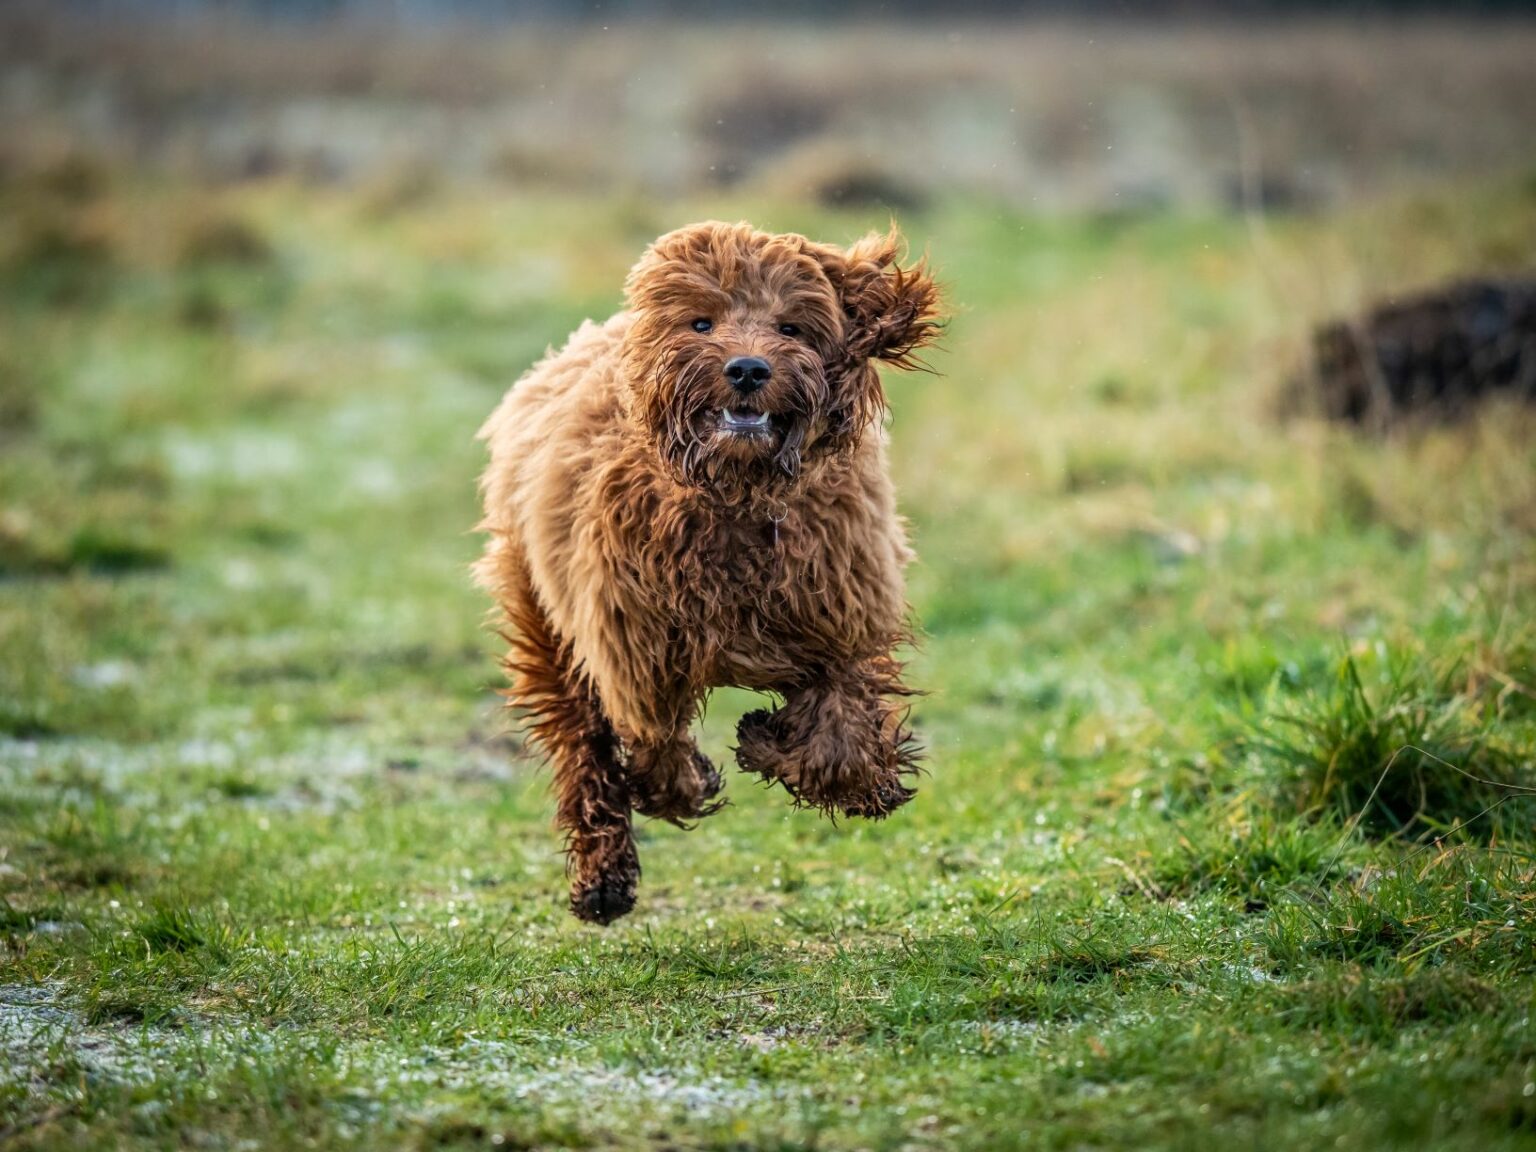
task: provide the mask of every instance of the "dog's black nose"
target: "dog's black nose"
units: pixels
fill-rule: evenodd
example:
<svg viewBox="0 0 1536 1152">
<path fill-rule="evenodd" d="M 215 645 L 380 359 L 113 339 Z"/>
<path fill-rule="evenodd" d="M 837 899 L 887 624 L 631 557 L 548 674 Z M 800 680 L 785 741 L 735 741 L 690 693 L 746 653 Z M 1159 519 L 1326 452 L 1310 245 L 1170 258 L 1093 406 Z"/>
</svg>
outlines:
<svg viewBox="0 0 1536 1152">
<path fill-rule="evenodd" d="M 734 357 L 726 363 L 723 370 L 726 377 L 734 389 L 744 394 L 750 394 L 762 388 L 772 375 L 772 369 L 768 362 L 758 357 Z"/>
</svg>

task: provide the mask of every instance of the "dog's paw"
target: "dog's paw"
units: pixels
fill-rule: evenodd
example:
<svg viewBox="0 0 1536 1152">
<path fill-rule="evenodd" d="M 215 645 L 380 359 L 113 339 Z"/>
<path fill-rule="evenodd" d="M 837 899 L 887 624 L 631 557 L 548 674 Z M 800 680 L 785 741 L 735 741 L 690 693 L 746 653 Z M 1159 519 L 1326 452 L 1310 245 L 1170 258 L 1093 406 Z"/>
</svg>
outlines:
<svg viewBox="0 0 1536 1152">
<path fill-rule="evenodd" d="M 797 806 L 817 808 L 828 814 L 880 820 L 911 800 L 916 793 L 901 782 L 918 771 L 916 747 L 910 733 L 893 713 L 862 730 L 835 730 L 807 725 L 795 730 L 792 716 L 760 710 L 745 715 L 738 725 L 737 761 L 742 770 L 783 786 Z"/>
<path fill-rule="evenodd" d="M 760 709 L 745 714 L 738 723 L 736 757 L 738 767 L 743 771 L 761 776 L 768 782 L 782 781 L 793 796 L 794 790 L 791 781 L 784 778 L 792 765 L 782 745 L 783 736 L 777 713 Z"/>
<path fill-rule="evenodd" d="M 797 807 L 815 807 L 833 815 L 841 809 L 832 792 L 843 757 L 811 738 L 815 730 L 803 725 L 797 730 L 785 711 L 755 710 L 742 717 L 737 726 L 736 760 L 741 771 L 760 776 L 766 783 L 782 785 Z"/>
<path fill-rule="evenodd" d="M 630 912 L 634 908 L 641 869 L 631 831 L 627 825 L 620 829 L 606 829 L 585 838 L 572 838 L 567 847 L 567 873 L 570 880 L 570 911 L 584 922 L 606 925 Z"/>
<path fill-rule="evenodd" d="M 903 781 L 921 773 L 921 748 L 913 733 L 904 722 L 904 714 L 891 711 L 884 718 L 881 742 L 886 751 L 887 758 L 861 792 L 846 795 L 839 803 L 842 812 L 850 817 L 880 820 L 914 799 L 917 789 L 907 787 Z"/>
<path fill-rule="evenodd" d="M 600 925 L 607 925 L 631 912 L 636 902 L 637 875 L 613 873 L 598 877 L 595 881 L 585 884 L 572 884 L 570 896 L 570 909 L 579 920 Z"/>
<path fill-rule="evenodd" d="M 739 719 L 736 730 L 738 738 L 744 742 L 751 740 L 770 740 L 775 737 L 777 725 L 774 723 L 778 713 L 768 709 L 756 709 L 745 714 Z"/>
<path fill-rule="evenodd" d="M 709 816 L 723 808 L 728 801 L 716 799 L 724 785 L 723 777 L 706 755 L 694 747 L 690 753 L 687 765 L 670 779 L 661 779 L 663 773 L 654 766 L 642 774 L 633 775 L 631 779 L 631 802 L 635 811 L 644 816 L 661 819 L 686 828 L 686 822 Z"/>
<path fill-rule="evenodd" d="M 695 749 L 694 756 L 695 777 L 698 787 L 694 801 L 695 807 L 693 811 L 686 814 L 691 818 L 700 818 L 716 813 L 729 802 L 724 799 L 717 799 L 724 786 L 724 777 L 709 758 Z"/>
<path fill-rule="evenodd" d="M 916 795 L 916 790 L 902 785 L 898 780 L 889 778 L 880 781 L 865 795 L 844 798 L 838 805 L 843 814 L 850 817 L 880 820 L 907 803 Z"/>
</svg>

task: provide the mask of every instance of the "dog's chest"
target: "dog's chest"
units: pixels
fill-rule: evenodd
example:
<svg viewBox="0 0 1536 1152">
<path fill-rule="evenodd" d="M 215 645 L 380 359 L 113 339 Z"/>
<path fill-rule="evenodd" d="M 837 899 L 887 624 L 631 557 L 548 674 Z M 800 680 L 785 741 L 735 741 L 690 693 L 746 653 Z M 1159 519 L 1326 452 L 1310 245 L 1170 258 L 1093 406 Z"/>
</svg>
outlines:
<svg viewBox="0 0 1536 1152">
<path fill-rule="evenodd" d="M 662 575 L 677 611 L 671 631 L 677 657 L 698 681 L 712 685 L 764 686 L 781 683 L 826 656 L 827 638 L 821 614 L 812 607 L 806 575 L 817 566 L 807 552 L 815 546 L 789 517 L 720 521 L 699 532 L 682 551 L 687 560 Z"/>
<path fill-rule="evenodd" d="M 708 525 L 684 545 L 688 561 L 671 574 L 675 596 L 699 621 L 750 619 L 760 619 L 775 600 L 790 563 L 783 547 L 785 535 L 782 525 L 766 518 L 725 521 Z"/>
</svg>

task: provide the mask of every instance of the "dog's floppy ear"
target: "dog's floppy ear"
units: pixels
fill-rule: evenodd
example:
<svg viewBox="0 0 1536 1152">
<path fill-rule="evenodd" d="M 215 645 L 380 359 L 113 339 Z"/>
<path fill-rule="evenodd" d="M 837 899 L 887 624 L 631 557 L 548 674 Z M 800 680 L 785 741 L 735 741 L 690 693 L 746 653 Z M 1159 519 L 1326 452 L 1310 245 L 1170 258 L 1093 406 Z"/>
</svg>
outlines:
<svg viewBox="0 0 1536 1152">
<path fill-rule="evenodd" d="M 847 357 L 853 361 L 877 359 L 907 369 L 919 366 L 912 353 L 934 341 L 940 330 L 940 292 L 923 259 L 905 269 L 897 263 L 905 243 L 894 224 L 887 234 L 871 233 L 845 250 L 827 249 L 822 264 L 838 293 L 845 317 Z"/>
<path fill-rule="evenodd" d="M 818 261 L 837 294 L 845 325 L 841 345 L 827 360 L 828 399 L 824 434 L 827 444 L 840 451 L 853 447 L 886 409 L 885 393 L 872 361 L 882 361 L 905 369 L 920 368 L 914 352 L 933 342 L 940 330 L 940 292 L 924 261 L 903 269 L 897 260 L 905 245 L 894 224 L 887 234 L 872 233 L 845 249 L 824 245 L 808 245 L 808 252 Z"/>
</svg>

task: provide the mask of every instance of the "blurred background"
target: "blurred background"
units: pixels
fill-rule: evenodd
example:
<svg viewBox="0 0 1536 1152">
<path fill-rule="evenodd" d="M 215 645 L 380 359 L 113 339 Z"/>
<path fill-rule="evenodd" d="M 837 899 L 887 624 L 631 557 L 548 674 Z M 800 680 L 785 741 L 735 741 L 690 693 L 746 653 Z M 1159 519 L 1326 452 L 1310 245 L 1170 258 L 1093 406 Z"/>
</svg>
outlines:
<svg viewBox="0 0 1536 1152">
<path fill-rule="evenodd" d="M 1004 4 L 905 4 L 797 5 L 651 3 L 495 3 L 490 0 L 228 3 L 80 0 L 69 4 L 7 4 L 3 30 L 3 157 L 12 168 L 71 158 L 221 184 L 276 179 L 355 186 L 474 181 L 505 192 L 533 189 L 659 197 L 740 188 L 834 206 L 868 204 L 907 209 L 963 194 L 1025 210 L 1121 213 L 1201 209 L 1315 210 L 1405 181 L 1482 171 L 1528 155 L 1536 118 L 1531 29 L 1503 18 L 1521 4 L 1464 4 L 1436 15 L 1433 6 L 1172 3 Z"/>
</svg>

